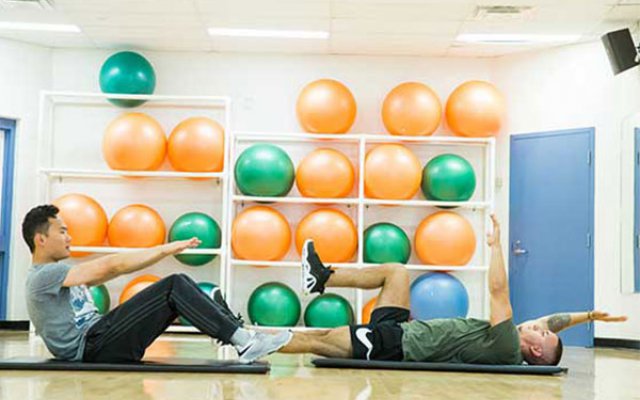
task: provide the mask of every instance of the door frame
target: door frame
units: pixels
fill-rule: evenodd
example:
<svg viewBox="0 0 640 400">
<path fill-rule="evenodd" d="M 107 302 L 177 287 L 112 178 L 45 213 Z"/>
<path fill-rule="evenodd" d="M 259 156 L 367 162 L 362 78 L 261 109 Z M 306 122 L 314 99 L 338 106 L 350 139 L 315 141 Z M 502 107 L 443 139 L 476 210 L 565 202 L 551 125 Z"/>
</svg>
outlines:
<svg viewBox="0 0 640 400">
<path fill-rule="evenodd" d="M 588 154 L 589 176 L 588 181 L 589 188 L 588 193 L 588 226 L 587 241 L 589 253 L 586 268 L 586 273 L 588 273 L 588 281 L 590 297 L 587 302 L 590 309 L 594 309 L 595 295 L 595 286 L 594 249 L 595 245 L 594 238 L 595 204 L 594 206 L 595 186 L 594 182 L 595 168 L 595 127 L 585 127 L 583 128 L 577 128 L 545 131 L 530 133 L 516 134 L 510 136 L 510 142 L 509 153 L 511 158 L 513 146 L 516 141 L 546 137 L 578 135 L 588 135 L 589 150 Z M 514 239 L 513 235 L 514 229 L 514 218 L 512 218 L 512 209 L 511 205 L 512 193 L 512 181 L 511 166 L 513 165 L 510 161 L 509 172 L 510 170 L 509 195 L 509 243 L 508 247 L 509 253 L 509 271 L 515 261 L 514 256 L 511 250 Z M 587 329 L 590 334 L 588 347 L 593 347 L 594 335 L 593 323 L 590 322 Z"/>
<path fill-rule="evenodd" d="M 2 202 L 1 217 L 2 225 L 0 228 L 0 256 L 1 260 L 0 271 L 0 320 L 5 320 L 7 312 L 8 293 L 11 238 L 12 229 L 13 187 L 15 168 L 16 129 L 17 121 L 14 119 L 0 118 L 0 134 L 4 135 L 4 154 L 2 166 Z"/>
</svg>

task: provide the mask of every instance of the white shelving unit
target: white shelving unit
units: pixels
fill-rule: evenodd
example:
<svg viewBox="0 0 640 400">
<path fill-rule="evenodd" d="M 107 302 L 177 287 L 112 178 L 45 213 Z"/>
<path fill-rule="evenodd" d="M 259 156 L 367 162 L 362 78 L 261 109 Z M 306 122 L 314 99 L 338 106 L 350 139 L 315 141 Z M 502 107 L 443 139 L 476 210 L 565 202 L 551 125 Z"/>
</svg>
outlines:
<svg viewBox="0 0 640 400">
<path fill-rule="evenodd" d="M 157 210 L 164 219 L 167 231 L 177 216 L 190 211 L 202 211 L 212 216 L 220 225 L 222 233 L 221 247 L 217 249 L 189 249 L 184 254 L 218 255 L 215 260 L 200 267 L 186 266 L 173 259 L 164 260 L 162 264 L 139 273 L 155 273 L 161 276 L 174 272 L 186 272 L 198 280 L 206 280 L 217 284 L 225 291 L 228 252 L 227 219 L 228 198 L 229 150 L 231 133 L 230 112 L 231 102 L 228 97 L 206 96 L 124 95 L 96 93 L 42 91 L 40 98 L 40 108 L 38 138 L 38 169 L 40 177 L 37 183 L 38 201 L 49 202 L 60 195 L 72 192 L 86 193 L 97 199 L 110 217 L 119 208 L 130 204 L 145 203 Z M 167 136 L 178 122 L 191 116 L 205 116 L 216 120 L 225 127 L 224 170 L 217 173 L 192 173 L 172 171 L 168 161 L 157 171 L 112 171 L 101 158 L 101 145 L 104 129 L 113 118 L 126 112 L 144 112 L 154 117 L 163 127 Z M 72 251 L 100 254 L 129 252 L 140 249 L 113 247 L 85 247 L 73 246 Z M 119 108 L 109 103 L 107 98 L 147 100 L 144 105 L 132 109 Z M 123 278 L 108 286 L 111 294 L 112 306 L 117 305 L 118 292 L 131 277 Z M 203 192 L 209 196 L 194 205 L 180 200 L 180 196 Z M 175 326 L 170 327 L 170 332 L 198 332 L 194 327 Z"/>
<path fill-rule="evenodd" d="M 358 232 L 358 245 L 357 256 L 351 262 L 330 264 L 335 267 L 358 269 L 374 265 L 364 263 L 363 244 L 363 232 L 369 225 L 386 220 L 395 223 L 388 210 L 381 209 L 381 221 L 373 221 L 368 212 L 371 208 L 395 206 L 405 212 L 420 213 L 424 211 L 434 212 L 439 211 L 438 207 L 459 207 L 452 211 L 464 214 L 479 214 L 473 221 L 477 239 L 476 254 L 468 266 L 441 266 L 421 265 L 414 253 L 406 266 L 413 274 L 428 271 L 446 271 L 468 277 L 476 283 L 469 292 L 471 303 L 478 302 L 475 316 L 486 317 L 488 313 L 488 305 L 486 289 L 486 274 L 491 257 L 484 243 L 484 233 L 490 224 L 489 215 L 494 208 L 495 154 L 495 140 L 491 138 L 464 138 L 444 136 L 426 137 L 403 137 L 387 135 L 352 134 L 339 135 L 290 133 L 233 132 L 230 150 L 231 166 L 243 150 L 253 144 L 267 142 L 283 147 L 297 166 L 300 159 L 309 152 L 300 150 L 293 153 L 289 150 L 296 146 L 308 148 L 330 147 L 340 150 L 348 149 L 346 156 L 351 158 L 357 177 L 355 188 L 348 197 L 339 199 L 323 199 L 302 197 L 294 186 L 287 197 L 257 197 L 243 195 L 237 190 L 232 172 L 229 176 L 228 211 L 227 237 L 231 236 L 231 224 L 238 210 L 244 207 L 263 203 L 284 212 L 297 208 L 315 209 L 327 206 L 350 209 Z M 468 160 L 470 153 L 477 179 L 476 193 L 468 202 L 447 202 L 429 201 L 421 197 L 421 192 L 412 200 L 397 200 L 372 199 L 364 197 L 364 168 L 365 156 L 370 147 L 384 143 L 397 143 L 405 145 L 415 151 L 423 166 L 433 155 L 447 152 L 462 153 Z M 299 258 L 293 247 L 282 261 L 242 260 L 233 258 L 231 244 L 227 242 L 229 252 L 226 292 L 228 302 L 236 309 L 244 314 L 246 310 L 245 300 L 257 284 L 276 279 L 297 282 L 291 287 L 296 289 L 300 271 L 290 271 L 300 267 Z M 362 320 L 361 310 L 365 302 L 365 290 L 354 290 L 351 296 L 358 322 Z M 245 291 L 238 295 L 236 285 L 242 281 Z M 297 222 L 294 217 L 289 220 L 293 234 Z M 248 274 L 240 269 L 263 267 Z M 257 281 L 254 287 L 247 287 L 249 278 Z M 413 232 L 401 226 L 410 237 L 413 244 Z M 418 220 L 413 220 L 413 230 L 426 213 Z M 235 278 L 239 273 L 244 273 L 247 279 Z M 293 329 L 305 330 L 314 329 L 300 326 Z M 298 209 L 291 214 L 301 214 Z M 269 275 L 260 280 L 259 275 Z M 302 298 L 304 312 L 306 301 Z M 266 273 L 265 268 L 275 270 Z"/>
</svg>

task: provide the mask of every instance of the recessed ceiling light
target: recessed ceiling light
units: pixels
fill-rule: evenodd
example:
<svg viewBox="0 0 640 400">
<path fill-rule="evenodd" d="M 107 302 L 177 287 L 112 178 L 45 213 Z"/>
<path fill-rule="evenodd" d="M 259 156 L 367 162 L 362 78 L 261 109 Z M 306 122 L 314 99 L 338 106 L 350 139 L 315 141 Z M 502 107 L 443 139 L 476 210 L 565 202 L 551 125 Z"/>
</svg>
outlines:
<svg viewBox="0 0 640 400">
<path fill-rule="evenodd" d="M 307 39 L 325 39 L 329 38 L 329 32 L 323 31 L 291 30 L 273 30 L 251 29 L 218 28 L 209 28 L 208 31 L 209 35 L 214 36 L 241 37 L 272 38 L 284 38 Z"/>
<path fill-rule="evenodd" d="M 581 35 L 558 35 L 536 34 L 461 34 L 457 36 L 456 41 L 462 42 L 477 43 L 511 44 L 522 44 L 545 43 L 563 43 L 576 41 L 580 39 Z"/>
<path fill-rule="evenodd" d="M 80 33 L 81 31 L 79 27 L 75 25 L 61 24 L 48 24 L 40 23 L 20 22 L 0 21 L 0 30 L 8 30 L 31 31 L 63 32 L 68 33 Z"/>
</svg>

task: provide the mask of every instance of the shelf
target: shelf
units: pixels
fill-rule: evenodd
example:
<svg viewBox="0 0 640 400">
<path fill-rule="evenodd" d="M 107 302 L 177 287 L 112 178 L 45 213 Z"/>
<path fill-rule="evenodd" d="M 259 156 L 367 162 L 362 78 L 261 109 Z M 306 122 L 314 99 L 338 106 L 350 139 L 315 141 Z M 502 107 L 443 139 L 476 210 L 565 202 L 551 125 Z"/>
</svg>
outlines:
<svg viewBox="0 0 640 400">
<path fill-rule="evenodd" d="M 394 143 L 400 142 L 423 143 L 447 145 L 488 145 L 494 142 L 495 138 L 472 138 L 449 136 L 398 136 L 383 134 L 368 134 L 360 133 L 342 134 L 302 133 L 296 132 L 292 133 L 272 132 L 234 132 L 235 139 L 242 141 L 273 141 L 288 142 L 305 141 L 320 142 L 328 140 L 346 142 L 356 142 L 362 139 L 368 142 L 375 143 L 385 143 L 389 142 Z"/>
<path fill-rule="evenodd" d="M 481 201 L 452 202 L 423 200 L 401 200 L 379 199 L 363 199 L 363 204 L 366 205 L 404 206 L 417 207 L 457 207 L 473 209 L 484 209 L 490 207 L 490 203 Z"/>
<path fill-rule="evenodd" d="M 297 197 L 269 197 L 238 195 L 233 195 L 232 200 L 235 202 L 254 202 L 275 203 L 298 204 L 339 204 L 356 205 L 361 203 L 366 206 L 371 205 L 398 206 L 423 207 L 458 207 L 472 209 L 484 209 L 489 207 L 489 202 L 478 201 L 468 202 L 452 202 L 421 200 L 401 200 L 379 199 L 337 198 L 319 198 Z"/>
<path fill-rule="evenodd" d="M 247 260 L 231 259 L 229 264 L 240 266 L 247 266 L 270 267 L 297 268 L 301 266 L 301 261 L 269 261 L 251 260 Z M 331 266 L 343 268 L 351 268 L 355 269 L 359 268 L 358 263 L 330 263 Z"/>
<path fill-rule="evenodd" d="M 201 334 L 201 332 L 196 328 L 192 326 L 172 325 L 171 325 L 166 329 L 165 333 L 184 333 Z"/>
<path fill-rule="evenodd" d="M 101 179 L 117 179 L 134 177 L 139 178 L 163 178 L 167 179 L 200 178 L 223 180 L 225 172 L 207 173 L 185 172 L 169 171 L 132 171 L 110 170 L 95 170 L 65 169 L 43 168 L 39 171 L 51 178 L 64 178 Z"/>
<path fill-rule="evenodd" d="M 259 202 L 278 203 L 301 204 L 339 204 L 358 205 L 359 199 L 355 198 L 320 198 L 298 197 L 265 197 L 241 195 L 233 195 L 232 200 L 235 202 Z"/>
<path fill-rule="evenodd" d="M 72 246 L 70 251 L 74 252 L 105 253 L 125 253 L 144 250 L 149 248 L 134 248 L 98 246 Z M 221 249 L 188 249 L 178 254 L 195 255 L 217 255 L 221 254 Z"/>
<path fill-rule="evenodd" d="M 87 92 L 71 92 L 49 91 L 42 91 L 40 96 L 47 97 L 54 97 L 63 99 L 68 98 L 76 100 L 80 97 L 86 99 L 94 99 L 98 100 L 105 99 L 127 99 L 134 100 L 157 101 L 189 102 L 196 101 L 210 103 L 207 105 L 214 105 L 218 106 L 229 107 L 230 103 L 230 98 L 225 96 L 194 96 L 172 95 L 163 95 L 153 94 L 149 95 L 139 94 L 125 94 L 109 93 Z"/>
<path fill-rule="evenodd" d="M 488 266 L 440 266 L 424 265 L 408 264 L 404 266 L 409 270 L 422 271 L 436 271 L 459 272 L 484 272 L 488 271 Z M 231 259 L 230 262 L 231 265 L 242 266 L 274 267 L 291 268 L 298 268 L 302 265 L 300 261 L 258 261 Z M 345 268 L 358 269 L 377 266 L 380 264 L 360 263 L 325 263 L 336 268 Z"/>
</svg>

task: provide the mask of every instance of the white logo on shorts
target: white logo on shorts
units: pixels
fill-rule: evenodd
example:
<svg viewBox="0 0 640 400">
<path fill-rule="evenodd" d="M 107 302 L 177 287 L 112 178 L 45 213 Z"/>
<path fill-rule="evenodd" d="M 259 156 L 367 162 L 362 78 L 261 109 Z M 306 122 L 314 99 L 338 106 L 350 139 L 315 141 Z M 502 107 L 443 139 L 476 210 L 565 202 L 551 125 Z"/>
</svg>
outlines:
<svg viewBox="0 0 640 400">
<path fill-rule="evenodd" d="M 370 361 L 370 356 L 373 348 L 373 344 L 372 343 L 367 336 L 367 334 L 372 332 L 371 329 L 364 327 L 360 328 L 358 328 L 355 333 L 356 337 L 367 349 L 366 359 Z"/>
</svg>

